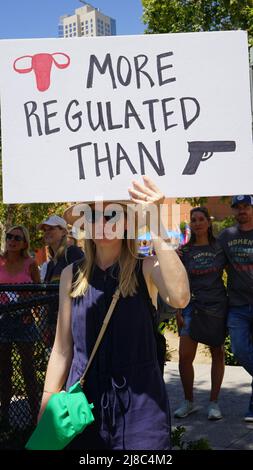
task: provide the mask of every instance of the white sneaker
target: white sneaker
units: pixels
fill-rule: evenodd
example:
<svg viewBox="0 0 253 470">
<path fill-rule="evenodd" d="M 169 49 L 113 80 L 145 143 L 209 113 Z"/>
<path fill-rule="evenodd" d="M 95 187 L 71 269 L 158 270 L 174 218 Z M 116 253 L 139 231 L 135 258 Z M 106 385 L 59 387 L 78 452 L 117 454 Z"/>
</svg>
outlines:
<svg viewBox="0 0 253 470">
<path fill-rule="evenodd" d="M 208 419 L 211 420 L 218 420 L 222 418 L 223 417 L 221 411 L 217 402 L 213 401 L 212 400 L 209 404 L 208 409 Z"/>
<path fill-rule="evenodd" d="M 174 412 L 174 417 L 179 418 L 183 418 L 188 416 L 188 415 L 196 410 L 194 407 L 193 402 L 189 401 L 190 400 L 185 400 L 181 406 Z"/>
</svg>

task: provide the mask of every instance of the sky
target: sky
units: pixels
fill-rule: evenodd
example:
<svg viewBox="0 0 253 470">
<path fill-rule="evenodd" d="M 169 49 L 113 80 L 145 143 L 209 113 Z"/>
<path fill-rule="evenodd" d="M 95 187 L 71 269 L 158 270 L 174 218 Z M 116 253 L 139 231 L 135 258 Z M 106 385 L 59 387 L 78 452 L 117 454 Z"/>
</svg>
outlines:
<svg viewBox="0 0 253 470">
<path fill-rule="evenodd" d="M 58 27 L 59 17 L 65 14 L 73 14 L 75 9 L 84 5 L 78 0 L 2 0 L 0 10 L 0 39 L 35 38 L 58 37 Z M 95 7 L 100 9 L 102 13 L 116 19 L 117 34 L 124 35 L 143 34 L 145 28 L 141 20 L 142 12 L 142 7 L 141 0 L 91 0 L 90 3 Z"/>
</svg>

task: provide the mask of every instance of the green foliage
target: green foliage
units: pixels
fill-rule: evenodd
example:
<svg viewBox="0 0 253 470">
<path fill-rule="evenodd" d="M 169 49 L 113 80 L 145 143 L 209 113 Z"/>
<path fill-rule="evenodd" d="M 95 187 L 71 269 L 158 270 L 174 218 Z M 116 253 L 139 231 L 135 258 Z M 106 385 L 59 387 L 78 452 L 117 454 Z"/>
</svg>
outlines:
<svg viewBox="0 0 253 470">
<path fill-rule="evenodd" d="M 176 428 L 172 430 L 172 444 L 173 450 L 212 450 L 209 443 L 207 439 L 202 438 L 198 440 L 194 441 L 191 441 L 187 442 L 183 440 L 183 436 L 186 430 L 183 426 L 177 426 Z"/>
<path fill-rule="evenodd" d="M 233 30 L 241 29 L 248 31 L 250 45 L 253 45 L 253 0 L 154 0 L 142 0 L 143 8 L 143 21 L 147 26 L 146 33 L 165 33 L 210 31 Z"/>
<path fill-rule="evenodd" d="M 31 241 L 31 249 L 34 250 L 38 248 L 43 245 L 42 239 L 41 238 L 42 236 L 40 232 L 38 232 L 37 225 L 47 218 L 52 214 L 62 215 L 63 212 L 66 206 L 65 204 L 15 204 L 7 205 L 0 202 L 0 216 L 1 224 L 3 228 L 7 228 L 13 225 L 20 224 L 25 226 L 29 230 Z"/>
<path fill-rule="evenodd" d="M 220 221 L 213 221 L 212 226 L 214 235 L 216 236 L 224 229 L 232 226 L 235 224 L 235 220 L 233 216 L 229 216 Z"/>
<path fill-rule="evenodd" d="M 172 317 L 171 317 L 167 323 L 167 326 L 169 330 L 175 333 L 177 333 L 178 330 L 177 327 L 176 317 L 174 316 Z"/>
<path fill-rule="evenodd" d="M 231 347 L 231 341 L 229 336 L 227 336 L 225 340 L 224 348 L 225 354 L 225 365 L 235 366 L 239 365 L 232 352 Z"/>
<path fill-rule="evenodd" d="M 186 229 L 186 228 L 188 225 L 189 224 L 185 221 L 181 221 L 183 222 L 180 222 L 180 229 L 182 233 L 184 233 Z"/>
<path fill-rule="evenodd" d="M 207 197 L 195 197 L 191 198 L 178 198 L 176 199 L 176 203 L 180 204 L 181 203 L 188 203 L 193 207 L 203 206 L 207 203 L 208 199 Z"/>
</svg>

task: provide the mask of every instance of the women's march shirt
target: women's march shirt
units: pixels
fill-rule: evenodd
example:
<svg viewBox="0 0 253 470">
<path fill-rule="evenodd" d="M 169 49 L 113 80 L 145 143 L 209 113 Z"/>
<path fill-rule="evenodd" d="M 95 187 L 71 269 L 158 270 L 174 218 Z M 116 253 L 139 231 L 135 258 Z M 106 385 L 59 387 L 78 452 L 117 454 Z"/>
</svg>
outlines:
<svg viewBox="0 0 253 470">
<path fill-rule="evenodd" d="M 196 245 L 189 246 L 189 245 L 182 248 L 183 255 L 182 260 L 186 268 L 188 274 L 192 296 L 200 303 L 207 304 L 213 304 L 224 300 L 226 293 L 222 277 L 224 268 L 226 264 L 226 257 L 218 241 L 211 245 L 195 246 Z"/>
</svg>

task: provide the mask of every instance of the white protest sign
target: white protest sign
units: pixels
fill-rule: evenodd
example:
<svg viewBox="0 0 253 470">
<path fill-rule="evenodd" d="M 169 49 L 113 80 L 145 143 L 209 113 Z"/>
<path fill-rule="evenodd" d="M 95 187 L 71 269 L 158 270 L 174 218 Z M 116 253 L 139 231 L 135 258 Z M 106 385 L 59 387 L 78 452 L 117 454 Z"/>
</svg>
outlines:
<svg viewBox="0 0 253 470">
<path fill-rule="evenodd" d="M 133 179 L 141 180 L 141 174 L 148 174 L 168 197 L 180 197 L 240 194 L 252 193 L 253 165 L 247 36 L 244 31 L 232 32 L 216 32 L 89 38 L 21 40 L 0 40 L 0 61 L 1 113 L 3 158 L 4 198 L 5 203 L 66 201 L 128 198 L 128 189 Z"/>
</svg>

